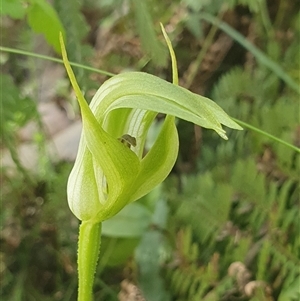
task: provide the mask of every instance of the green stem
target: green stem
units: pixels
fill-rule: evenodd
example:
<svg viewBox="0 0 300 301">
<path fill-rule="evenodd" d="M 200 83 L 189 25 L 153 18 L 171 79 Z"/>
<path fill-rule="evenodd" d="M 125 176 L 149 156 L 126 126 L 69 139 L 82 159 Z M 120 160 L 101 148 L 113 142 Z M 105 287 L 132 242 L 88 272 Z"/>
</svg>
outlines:
<svg viewBox="0 0 300 301">
<path fill-rule="evenodd" d="M 289 143 L 277 137 L 251 125 L 235 118 L 231 118 L 240 125 L 251 130 L 272 140 L 282 144 L 291 149 L 299 153 L 300 153 L 300 148 L 296 147 L 296 146 Z"/>
<path fill-rule="evenodd" d="M 259 4 L 259 8 L 261 19 L 261 21 L 264 27 L 268 39 L 274 39 L 274 32 L 271 20 L 269 14 L 266 1 L 260 1 Z"/>
<path fill-rule="evenodd" d="M 199 70 L 199 68 L 209 48 L 212 44 L 218 28 L 214 23 L 206 37 L 202 47 L 201 50 L 197 56 L 197 58 L 193 61 L 188 69 L 187 73 L 187 77 L 186 81 L 185 86 L 188 90 L 190 88 Z"/>
<path fill-rule="evenodd" d="M 63 64 L 63 60 L 61 59 L 56 58 L 31 52 L 26 51 L 12 48 L 0 46 L 0 51 L 17 54 L 26 56 L 30 57 L 34 57 L 40 59 L 46 60 L 58 63 Z M 115 75 L 115 74 L 109 72 L 84 65 L 77 63 L 73 62 L 69 62 L 71 66 L 81 68 L 90 71 L 109 76 L 111 77 Z"/>
<path fill-rule="evenodd" d="M 241 34 L 226 23 L 215 17 L 207 13 L 200 13 L 199 15 L 200 19 L 206 20 L 208 23 L 214 24 L 240 44 L 246 49 L 253 54 L 253 55 L 260 63 L 264 65 L 277 75 L 282 80 L 291 88 L 296 92 L 300 94 L 299 84 L 292 79 L 281 67 L 281 66 L 271 59 L 263 52 L 254 45 Z"/>
<path fill-rule="evenodd" d="M 79 282 L 78 301 L 93 301 L 93 290 L 94 276 L 96 269 L 98 259 L 100 250 L 101 236 L 101 223 L 95 223 L 88 221 L 83 221 L 80 226 L 79 236 L 78 251 L 78 272 Z"/>
</svg>

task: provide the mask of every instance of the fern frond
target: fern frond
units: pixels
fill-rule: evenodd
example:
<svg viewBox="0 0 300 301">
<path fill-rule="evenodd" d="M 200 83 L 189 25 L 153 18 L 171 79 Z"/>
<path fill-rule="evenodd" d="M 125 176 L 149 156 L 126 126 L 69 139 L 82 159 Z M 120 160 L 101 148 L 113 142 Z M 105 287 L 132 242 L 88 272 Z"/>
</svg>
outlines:
<svg viewBox="0 0 300 301">
<path fill-rule="evenodd" d="M 191 227 L 188 226 L 180 231 L 178 243 L 179 253 L 181 249 L 184 252 L 178 254 L 179 258 L 179 265 L 173 270 L 167 270 L 167 278 L 169 282 L 172 293 L 176 297 L 176 301 L 183 300 L 193 301 L 196 300 L 201 300 L 209 288 L 215 285 L 219 277 L 218 264 L 219 256 L 212 256 L 207 266 L 201 266 L 199 263 L 199 258 L 194 256 L 194 255 L 199 253 L 199 246 L 192 241 L 192 232 Z"/>
<path fill-rule="evenodd" d="M 181 220 L 192 226 L 195 234 L 201 242 L 205 242 L 210 235 L 214 233 L 218 229 L 225 223 L 228 218 L 229 212 L 231 206 L 232 192 L 231 188 L 227 185 L 223 184 L 215 184 L 211 174 L 207 173 L 208 174 L 195 177 L 187 177 L 183 193 L 183 196 L 178 196 L 177 200 L 180 204 L 176 213 L 177 217 Z"/>
</svg>

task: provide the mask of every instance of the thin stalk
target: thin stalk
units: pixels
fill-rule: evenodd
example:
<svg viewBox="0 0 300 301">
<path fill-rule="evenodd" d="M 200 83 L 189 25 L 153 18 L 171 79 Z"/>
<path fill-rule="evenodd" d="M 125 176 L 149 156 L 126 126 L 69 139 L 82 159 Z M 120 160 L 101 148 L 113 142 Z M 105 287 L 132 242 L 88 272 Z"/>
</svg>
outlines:
<svg viewBox="0 0 300 301">
<path fill-rule="evenodd" d="M 271 20 L 269 14 L 266 1 L 261 1 L 259 2 L 260 10 L 259 8 L 260 12 L 261 21 L 264 27 L 266 34 L 268 37 L 269 38 L 273 38 L 274 36 L 274 32 Z"/>
<path fill-rule="evenodd" d="M 93 301 L 93 289 L 94 277 L 97 265 L 99 255 L 100 251 L 101 237 L 101 223 L 96 223 L 88 221 L 83 221 L 80 226 L 79 234 L 78 251 L 78 279 L 79 283 L 78 296 L 78 301 Z"/>
<path fill-rule="evenodd" d="M 188 72 L 187 70 L 188 74 L 185 85 L 186 89 L 190 88 L 190 87 L 196 76 L 199 68 L 209 48 L 212 44 L 218 28 L 215 23 L 213 24 L 206 37 L 202 47 L 195 61 L 190 66 Z"/>
<path fill-rule="evenodd" d="M 61 59 L 56 58 L 48 56 L 30 52 L 22 50 L 16 49 L 11 48 L 7 47 L 0 46 L 0 51 L 17 54 L 26 56 L 30 57 L 34 57 L 40 59 L 46 60 L 58 63 L 63 64 L 63 60 Z M 105 75 L 111 77 L 115 75 L 115 74 L 99 69 L 98 69 L 84 65 L 78 63 L 72 62 L 70 62 L 70 65 L 76 67 L 84 69 L 90 71 Z"/>
<path fill-rule="evenodd" d="M 234 118 L 232 118 L 233 120 L 242 126 L 251 130 L 270 139 L 282 144 L 291 149 L 292 149 L 297 152 L 300 153 L 300 148 L 296 147 L 296 146 L 289 143 L 275 136 L 257 128 L 249 124 Z"/>
<path fill-rule="evenodd" d="M 263 52 L 254 45 L 249 41 L 241 34 L 226 23 L 221 21 L 220 19 L 216 18 L 210 14 L 206 13 L 200 13 L 199 15 L 200 19 L 206 20 L 208 22 L 217 26 L 245 48 L 246 49 L 253 54 L 253 55 L 260 63 L 264 65 L 272 71 L 291 88 L 300 95 L 300 89 L 299 84 L 290 77 L 281 67 L 281 66 L 271 59 Z"/>
</svg>

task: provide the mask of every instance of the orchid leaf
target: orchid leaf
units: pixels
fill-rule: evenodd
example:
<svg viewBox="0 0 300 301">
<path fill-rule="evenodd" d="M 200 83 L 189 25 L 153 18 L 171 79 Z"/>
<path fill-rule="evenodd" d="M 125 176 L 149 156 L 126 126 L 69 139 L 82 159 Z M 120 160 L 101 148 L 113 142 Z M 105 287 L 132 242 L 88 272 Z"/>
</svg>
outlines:
<svg viewBox="0 0 300 301">
<path fill-rule="evenodd" d="M 120 211 L 120 212 L 110 219 L 103 222 L 102 229 L 102 234 L 111 237 L 139 237 L 145 232 L 151 221 L 151 211 L 145 206 L 137 202 L 130 204 Z"/>
</svg>

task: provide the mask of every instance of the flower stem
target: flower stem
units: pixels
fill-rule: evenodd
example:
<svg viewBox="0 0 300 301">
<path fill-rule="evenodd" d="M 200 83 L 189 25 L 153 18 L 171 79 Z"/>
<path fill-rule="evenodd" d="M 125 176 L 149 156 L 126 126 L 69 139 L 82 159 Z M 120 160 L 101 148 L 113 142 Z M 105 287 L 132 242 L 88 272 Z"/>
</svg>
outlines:
<svg viewBox="0 0 300 301">
<path fill-rule="evenodd" d="M 80 226 L 78 248 L 78 272 L 79 282 L 78 301 L 93 301 L 93 288 L 94 276 L 96 269 L 98 259 L 100 250 L 101 236 L 101 223 L 95 223 L 88 221 L 83 221 Z"/>
</svg>

